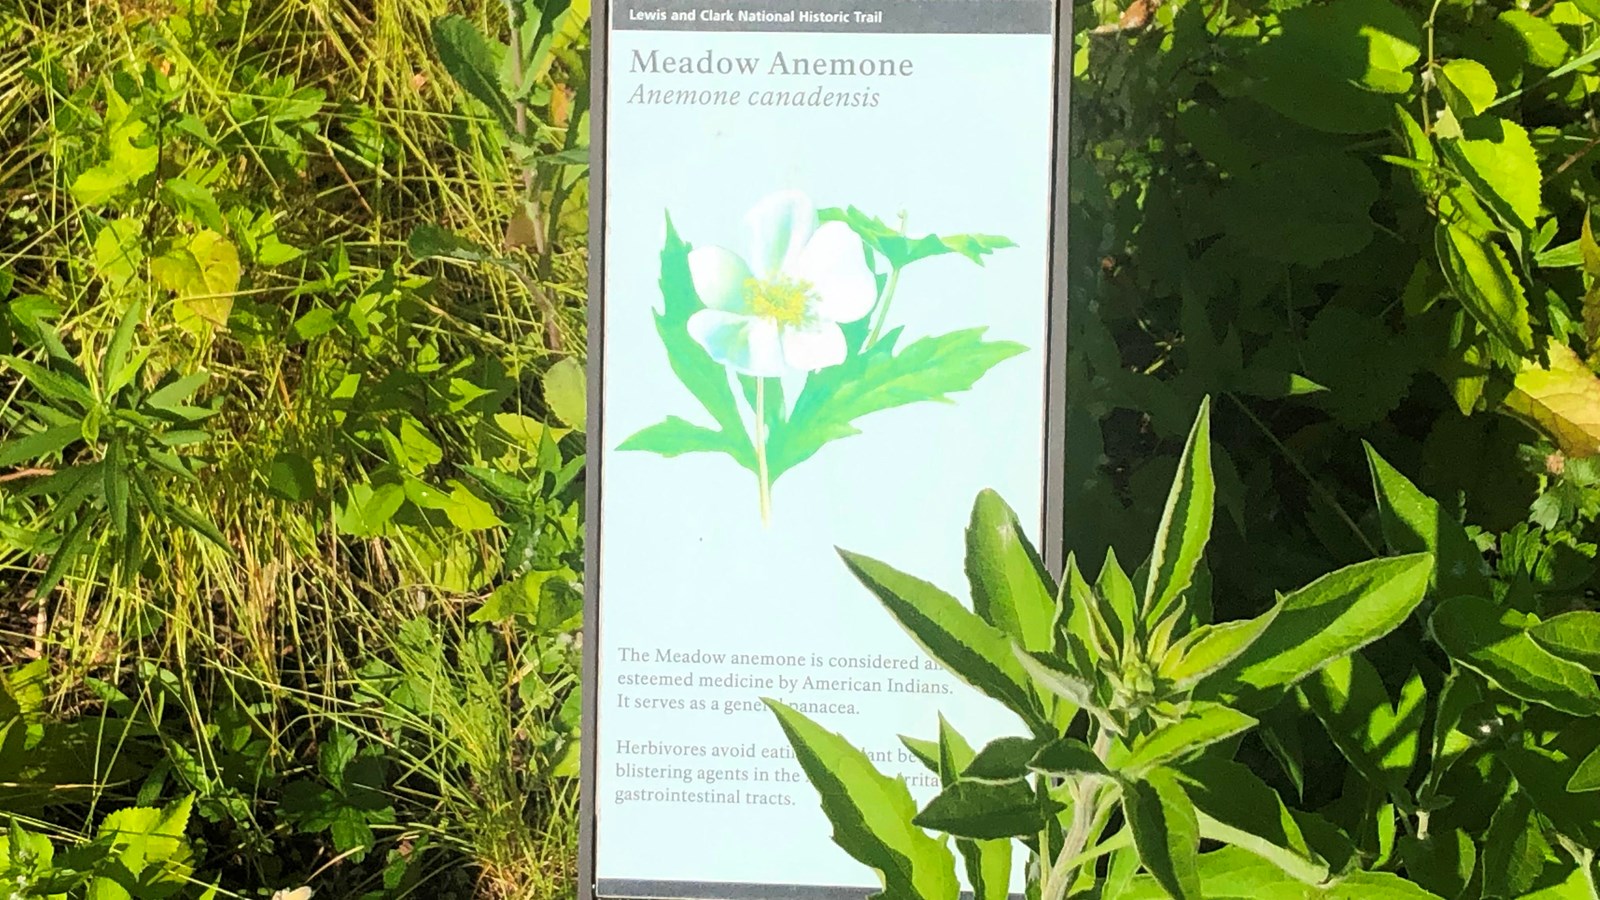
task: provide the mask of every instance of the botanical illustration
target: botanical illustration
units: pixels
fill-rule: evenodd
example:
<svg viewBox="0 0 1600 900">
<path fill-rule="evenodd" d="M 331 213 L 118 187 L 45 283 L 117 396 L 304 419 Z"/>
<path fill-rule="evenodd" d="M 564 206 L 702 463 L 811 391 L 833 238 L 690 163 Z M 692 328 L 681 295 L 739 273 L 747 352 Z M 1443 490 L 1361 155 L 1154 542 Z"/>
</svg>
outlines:
<svg viewBox="0 0 1600 900">
<path fill-rule="evenodd" d="M 722 452 L 756 476 L 761 521 L 770 522 L 772 484 L 829 442 L 859 433 L 855 420 L 871 413 L 922 401 L 949 401 L 950 394 L 968 390 L 995 365 L 1028 349 L 1014 342 L 983 340 L 984 326 L 901 342 L 904 326 L 889 326 L 889 316 L 903 270 L 914 262 L 955 252 L 979 264 L 995 250 L 1015 246 L 1007 237 L 978 234 L 908 236 L 904 214 L 895 228 L 852 207 L 819 209 L 800 191 L 781 191 L 759 200 L 744 219 L 748 243 L 743 254 L 718 246 L 692 248 L 679 235 L 670 218 L 660 260 L 664 309 L 656 314 L 656 327 L 674 373 L 715 423 L 705 426 L 674 415 L 629 437 L 619 449 L 647 451 L 670 457 L 693 452 Z"/>
</svg>

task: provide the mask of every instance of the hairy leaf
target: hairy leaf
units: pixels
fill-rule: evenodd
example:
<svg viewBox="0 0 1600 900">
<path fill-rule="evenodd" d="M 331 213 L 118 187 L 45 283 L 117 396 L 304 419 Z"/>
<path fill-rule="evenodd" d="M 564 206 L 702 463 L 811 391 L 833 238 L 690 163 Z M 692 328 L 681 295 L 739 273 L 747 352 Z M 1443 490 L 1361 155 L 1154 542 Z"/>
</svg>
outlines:
<svg viewBox="0 0 1600 900">
<path fill-rule="evenodd" d="M 1028 651 L 1049 651 L 1054 644 L 1055 586 L 1038 553 L 1027 537 L 1015 512 L 994 491 L 984 490 L 975 501 L 966 535 L 965 569 L 971 587 L 974 609 L 983 619 L 1014 639 Z"/>
<path fill-rule="evenodd" d="M 1549 653 L 1530 636 L 1522 614 L 1495 606 L 1489 599 L 1467 596 L 1454 598 L 1437 606 L 1430 619 L 1431 632 L 1451 658 L 1494 682 L 1509 694 L 1578 716 L 1600 715 L 1600 689 L 1587 669 Z"/>
</svg>

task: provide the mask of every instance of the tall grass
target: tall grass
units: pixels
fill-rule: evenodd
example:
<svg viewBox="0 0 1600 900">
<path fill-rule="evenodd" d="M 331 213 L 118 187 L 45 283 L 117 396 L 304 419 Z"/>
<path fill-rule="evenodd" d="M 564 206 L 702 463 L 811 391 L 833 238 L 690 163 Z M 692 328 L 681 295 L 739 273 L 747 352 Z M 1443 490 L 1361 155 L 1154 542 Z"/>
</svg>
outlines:
<svg viewBox="0 0 1600 900">
<path fill-rule="evenodd" d="M 570 892 L 574 787 L 547 758 L 571 684 L 573 641 L 556 627 L 537 634 L 521 619 L 470 621 L 486 596 L 530 567 L 505 555 L 521 527 L 546 557 L 535 568 L 577 567 L 578 545 L 548 546 L 548 531 L 571 503 L 534 491 L 523 509 L 465 477 L 463 467 L 492 462 L 511 472 L 539 472 L 559 450 L 496 427 L 496 413 L 546 420 L 536 376 L 554 359 L 528 285 L 505 272 L 414 261 L 404 248 L 417 225 L 438 223 L 483 246 L 498 246 L 520 195 L 515 169 L 438 63 L 427 36 L 434 17 L 456 12 L 502 33 L 507 9 L 496 0 L 82 0 L 8 0 L 0 6 L 0 302 L 8 303 L 7 353 L 42 360 L 29 316 L 40 315 L 87 372 L 98 366 L 134 294 L 149 298 L 136 338 L 152 373 L 209 373 L 198 401 L 213 407 L 194 482 L 162 481 L 162 492 L 214 523 L 227 547 L 152 508 L 138 511 L 143 550 L 128 564 L 125 535 L 97 525 L 53 591 L 35 590 L 64 539 L 49 497 L 27 493 L 49 470 L 101 458 L 92 439 L 0 473 L 0 667 L 48 660 L 50 720 L 140 722 L 134 742 L 158 749 L 129 776 L 105 753 L 86 792 L 28 816 L 67 843 L 84 840 L 105 810 L 185 793 L 198 796 L 199 871 L 217 876 L 227 897 L 310 882 L 328 896 L 548 897 Z M 144 73 L 170 86 L 153 114 L 175 128 L 154 180 L 206 183 L 223 209 L 267 216 L 282 241 L 304 252 L 291 263 L 267 265 L 247 252 L 226 328 L 184 328 L 149 259 L 201 226 L 165 196 L 134 194 L 112 212 L 74 196 L 74 179 L 103 158 L 108 92 Z M 319 769 L 340 734 L 384 765 L 370 844 L 340 850 L 339 834 L 286 814 L 294 780 L 328 781 Z M 419 495 L 380 528 L 344 526 L 355 499 L 396 478 L 461 489 L 496 511 L 493 524 L 470 524 Z M 561 347 L 582 347 L 582 220 L 575 217 L 556 235 L 553 262 L 538 289 L 561 300 Z M 147 258 L 127 286 L 114 290 L 95 262 L 112 217 L 140 221 Z M 0 444 L 33 432 L 41 399 L 26 380 L 0 362 Z M 289 91 L 313 90 L 303 116 L 262 113 Z M 326 313 L 342 324 L 334 334 L 308 336 L 307 316 Z M 423 430 L 411 467 L 395 462 L 416 431 Z M 179 127 L 203 122 L 214 148 Z M 352 374 L 364 379 L 354 397 L 337 389 Z M 230 215 L 225 234 L 242 245 L 238 221 Z"/>
</svg>

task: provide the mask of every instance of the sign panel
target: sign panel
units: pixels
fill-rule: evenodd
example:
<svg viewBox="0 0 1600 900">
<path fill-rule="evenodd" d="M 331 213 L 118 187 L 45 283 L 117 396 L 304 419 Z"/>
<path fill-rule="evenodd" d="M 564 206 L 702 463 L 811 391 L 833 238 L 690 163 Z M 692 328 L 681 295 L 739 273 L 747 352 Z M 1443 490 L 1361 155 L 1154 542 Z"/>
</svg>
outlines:
<svg viewBox="0 0 1600 900">
<path fill-rule="evenodd" d="M 1046 0 L 617 0 L 596 21 L 596 153 L 591 334 L 590 495 L 582 891 L 603 897 L 861 897 L 878 879 L 831 843 L 829 825 L 763 698 L 782 700 L 852 739 L 889 772 L 904 774 L 921 802 L 938 784 L 903 748 L 897 735 L 933 736 L 941 712 L 974 741 L 1021 728 L 1010 713 L 936 668 L 846 569 L 835 548 L 869 554 L 966 597 L 961 538 L 975 495 L 996 488 L 1028 523 L 1052 522 L 1058 456 L 1061 316 L 1051 314 L 1062 236 L 1055 229 L 1057 6 Z"/>
</svg>

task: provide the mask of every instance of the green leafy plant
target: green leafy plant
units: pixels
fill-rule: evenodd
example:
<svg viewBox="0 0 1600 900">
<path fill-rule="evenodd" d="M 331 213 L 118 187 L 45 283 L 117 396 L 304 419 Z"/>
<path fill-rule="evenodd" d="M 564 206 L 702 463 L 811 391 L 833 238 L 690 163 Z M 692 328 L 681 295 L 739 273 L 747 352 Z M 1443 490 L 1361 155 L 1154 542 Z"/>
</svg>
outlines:
<svg viewBox="0 0 1600 900">
<path fill-rule="evenodd" d="M 1360 650 L 1404 624 L 1423 601 L 1435 563 L 1429 551 L 1356 563 L 1283 595 L 1253 618 L 1216 622 L 1203 557 L 1212 527 L 1214 490 L 1209 406 L 1203 404 L 1180 460 L 1148 561 L 1131 575 L 1111 552 L 1092 583 L 1071 558 L 1059 587 L 1048 574 L 1013 512 L 991 492 L 979 496 L 967 534 L 966 568 L 972 591 L 972 609 L 927 583 L 863 555 L 842 552 L 852 572 L 936 661 L 1019 716 L 1028 734 L 999 738 L 976 750 L 945 722 L 935 740 L 905 739 L 906 746 L 941 779 L 942 791 L 918 811 L 903 781 L 879 773 L 860 750 L 780 703 L 769 701 L 835 827 L 835 841 L 882 877 L 885 897 L 955 898 L 959 889 L 950 848 L 923 829 L 952 835 L 978 898 L 1007 897 L 1013 852 L 1029 853 L 1029 895 L 1049 899 L 1151 895 L 1196 898 L 1290 884 L 1305 897 L 1429 897 L 1433 894 L 1390 872 L 1367 870 L 1351 839 L 1326 819 L 1291 807 L 1279 792 L 1237 759 L 1243 738 L 1299 688 L 1332 682 L 1362 669 Z M 1366 736 L 1384 749 L 1420 726 L 1404 700 Z M 1202 841 L 1226 848 L 1201 853 Z"/>
<path fill-rule="evenodd" d="M 716 424 L 710 428 L 673 415 L 625 439 L 619 448 L 671 456 L 699 452 L 723 453 L 756 476 L 762 524 L 770 521 L 772 486 L 783 474 L 812 457 L 827 443 L 859 433 L 857 418 L 912 403 L 949 400 L 949 395 L 971 389 L 992 367 L 1028 349 L 1011 341 L 984 341 L 982 326 L 923 338 L 898 347 L 904 327 L 884 328 L 904 268 L 919 260 L 955 253 L 979 264 L 993 251 L 1014 245 L 1008 238 L 976 234 L 912 237 L 854 209 L 815 209 L 808 196 L 789 190 L 762 199 L 747 217 L 752 243 L 748 259 L 721 247 L 693 249 L 680 238 L 669 216 L 660 262 L 664 308 L 655 314 L 656 328 L 673 372 Z M 803 375 L 805 382 L 791 403 L 785 401 L 783 375 Z M 880 258 L 889 271 L 875 271 Z"/>
</svg>

